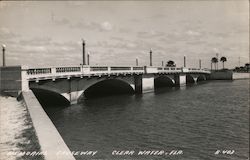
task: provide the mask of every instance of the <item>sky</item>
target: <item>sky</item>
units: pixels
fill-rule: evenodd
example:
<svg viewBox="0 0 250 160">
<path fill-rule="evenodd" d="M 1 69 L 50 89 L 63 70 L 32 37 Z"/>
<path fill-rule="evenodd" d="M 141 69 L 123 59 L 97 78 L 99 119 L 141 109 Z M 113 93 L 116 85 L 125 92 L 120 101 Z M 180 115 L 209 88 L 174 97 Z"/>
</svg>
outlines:
<svg viewBox="0 0 250 160">
<path fill-rule="evenodd" d="M 126 66 L 135 65 L 136 58 L 138 58 L 140 66 L 149 65 L 149 52 L 151 48 L 153 52 L 153 66 L 160 66 L 163 60 L 165 64 L 166 62 L 172 59 L 178 67 L 183 67 L 183 57 L 186 56 L 187 62 L 187 67 L 198 67 L 200 58 L 202 63 L 202 68 L 210 68 L 212 58 L 219 52 L 219 57 L 224 56 L 228 59 L 224 67 L 232 68 L 249 62 L 249 0 L 220 0 L 206 1 L 191 0 L 187 1 L 51 1 L 0 1 L 0 44 L 6 44 L 6 65 L 25 65 L 31 67 L 79 65 L 82 61 L 82 47 L 81 42 L 83 38 L 86 43 L 86 50 L 90 57 L 90 65 L 118 65 Z M 2 52 L 1 54 L 0 64 L 2 64 Z M 218 67 L 222 67 L 221 62 Z"/>
</svg>

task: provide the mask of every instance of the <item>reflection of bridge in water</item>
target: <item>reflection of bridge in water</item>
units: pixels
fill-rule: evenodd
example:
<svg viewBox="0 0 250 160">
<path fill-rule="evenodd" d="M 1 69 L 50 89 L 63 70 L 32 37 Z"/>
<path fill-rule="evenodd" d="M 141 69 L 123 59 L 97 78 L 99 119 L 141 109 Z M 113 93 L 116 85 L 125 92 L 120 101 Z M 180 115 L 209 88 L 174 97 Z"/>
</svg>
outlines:
<svg viewBox="0 0 250 160">
<path fill-rule="evenodd" d="M 28 68 L 22 67 L 21 72 L 22 85 L 21 90 L 24 91 L 31 89 L 35 92 L 43 92 L 54 93 L 63 97 L 72 104 L 77 102 L 82 96 L 91 96 L 92 94 L 109 93 L 144 93 L 154 91 L 155 88 L 165 86 L 179 86 L 184 85 L 187 83 L 196 83 L 201 80 L 207 80 L 210 71 L 201 69 L 189 68 L 163 67 L 148 67 L 146 66 L 142 67 L 138 66 L 134 67 L 100 66 L 88 66 L 82 65 L 84 66 L 58 67 L 36 68 Z"/>
</svg>

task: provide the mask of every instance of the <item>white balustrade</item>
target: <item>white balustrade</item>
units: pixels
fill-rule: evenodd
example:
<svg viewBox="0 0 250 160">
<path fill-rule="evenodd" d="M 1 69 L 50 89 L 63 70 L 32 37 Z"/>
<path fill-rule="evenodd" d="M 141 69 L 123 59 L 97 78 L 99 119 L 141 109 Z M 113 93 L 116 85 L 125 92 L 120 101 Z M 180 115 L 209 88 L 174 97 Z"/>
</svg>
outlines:
<svg viewBox="0 0 250 160">
<path fill-rule="evenodd" d="M 182 73 L 180 72 L 187 73 L 205 73 L 209 75 L 210 71 L 205 69 L 187 68 L 165 67 L 155 67 L 149 66 L 151 67 L 133 66 L 134 67 L 128 66 L 76 66 L 71 66 L 69 67 L 58 67 L 36 68 L 27 68 L 22 71 L 26 72 L 26 78 L 29 79 L 54 79 L 57 77 L 81 76 L 110 75 L 115 74 L 113 75 L 126 74 L 146 74 L 151 73 L 155 74 L 160 73 Z"/>
</svg>

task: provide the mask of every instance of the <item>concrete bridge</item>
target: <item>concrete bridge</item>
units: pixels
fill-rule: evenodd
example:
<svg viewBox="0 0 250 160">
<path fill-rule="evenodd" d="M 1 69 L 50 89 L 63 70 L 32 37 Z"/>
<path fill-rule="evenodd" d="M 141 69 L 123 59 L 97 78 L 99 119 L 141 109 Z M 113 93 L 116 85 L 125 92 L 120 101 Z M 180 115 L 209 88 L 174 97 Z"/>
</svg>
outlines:
<svg viewBox="0 0 250 160">
<path fill-rule="evenodd" d="M 20 79 L 15 82 L 21 81 L 20 91 L 26 91 L 31 90 L 34 92 L 40 92 L 38 91 L 53 93 L 59 95 L 72 104 L 77 103 L 80 98 L 85 96 L 87 97 L 93 94 L 97 94 L 101 92 L 108 93 L 116 92 L 129 93 L 141 93 L 152 92 L 155 88 L 163 86 L 179 86 L 186 85 L 186 83 L 196 83 L 201 80 L 207 80 L 210 71 L 202 69 L 188 68 L 164 67 L 131 66 L 90 66 L 83 65 L 79 66 L 57 67 L 35 68 L 31 68 L 22 66 L 16 68 L 21 72 Z"/>
</svg>

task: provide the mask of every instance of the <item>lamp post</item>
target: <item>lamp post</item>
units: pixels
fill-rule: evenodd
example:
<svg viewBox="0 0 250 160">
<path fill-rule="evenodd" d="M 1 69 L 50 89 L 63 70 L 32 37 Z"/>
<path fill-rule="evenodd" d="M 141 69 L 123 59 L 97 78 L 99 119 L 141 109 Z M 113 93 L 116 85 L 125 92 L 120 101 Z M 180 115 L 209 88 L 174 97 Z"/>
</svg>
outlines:
<svg viewBox="0 0 250 160">
<path fill-rule="evenodd" d="M 186 56 L 184 56 L 184 69 L 186 66 Z"/>
<path fill-rule="evenodd" d="M 216 53 L 217 62 L 216 63 L 216 70 L 218 70 L 218 65 L 219 57 L 219 53 Z"/>
<path fill-rule="evenodd" d="M 90 53 L 88 51 L 87 58 L 87 65 L 90 65 Z"/>
<path fill-rule="evenodd" d="M 150 66 L 152 66 L 152 49 L 150 49 Z"/>
<path fill-rule="evenodd" d="M 82 50 L 83 48 L 82 52 L 83 56 L 82 54 L 82 64 L 85 65 L 86 65 L 85 58 L 85 42 L 83 38 L 82 40 L 82 48 L 83 46 Z"/>
<path fill-rule="evenodd" d="M 199 59 L 199 69 L 201 69 L 201 59 Z"/>
<path fill-rule="evenodd" d="M 2 48 L 3 56 L 3 67 L 7 66 L 6 65 L 5 60 L 5 51 L 6 45 L 4 44 L 2 44 Z"/>
</svg>

